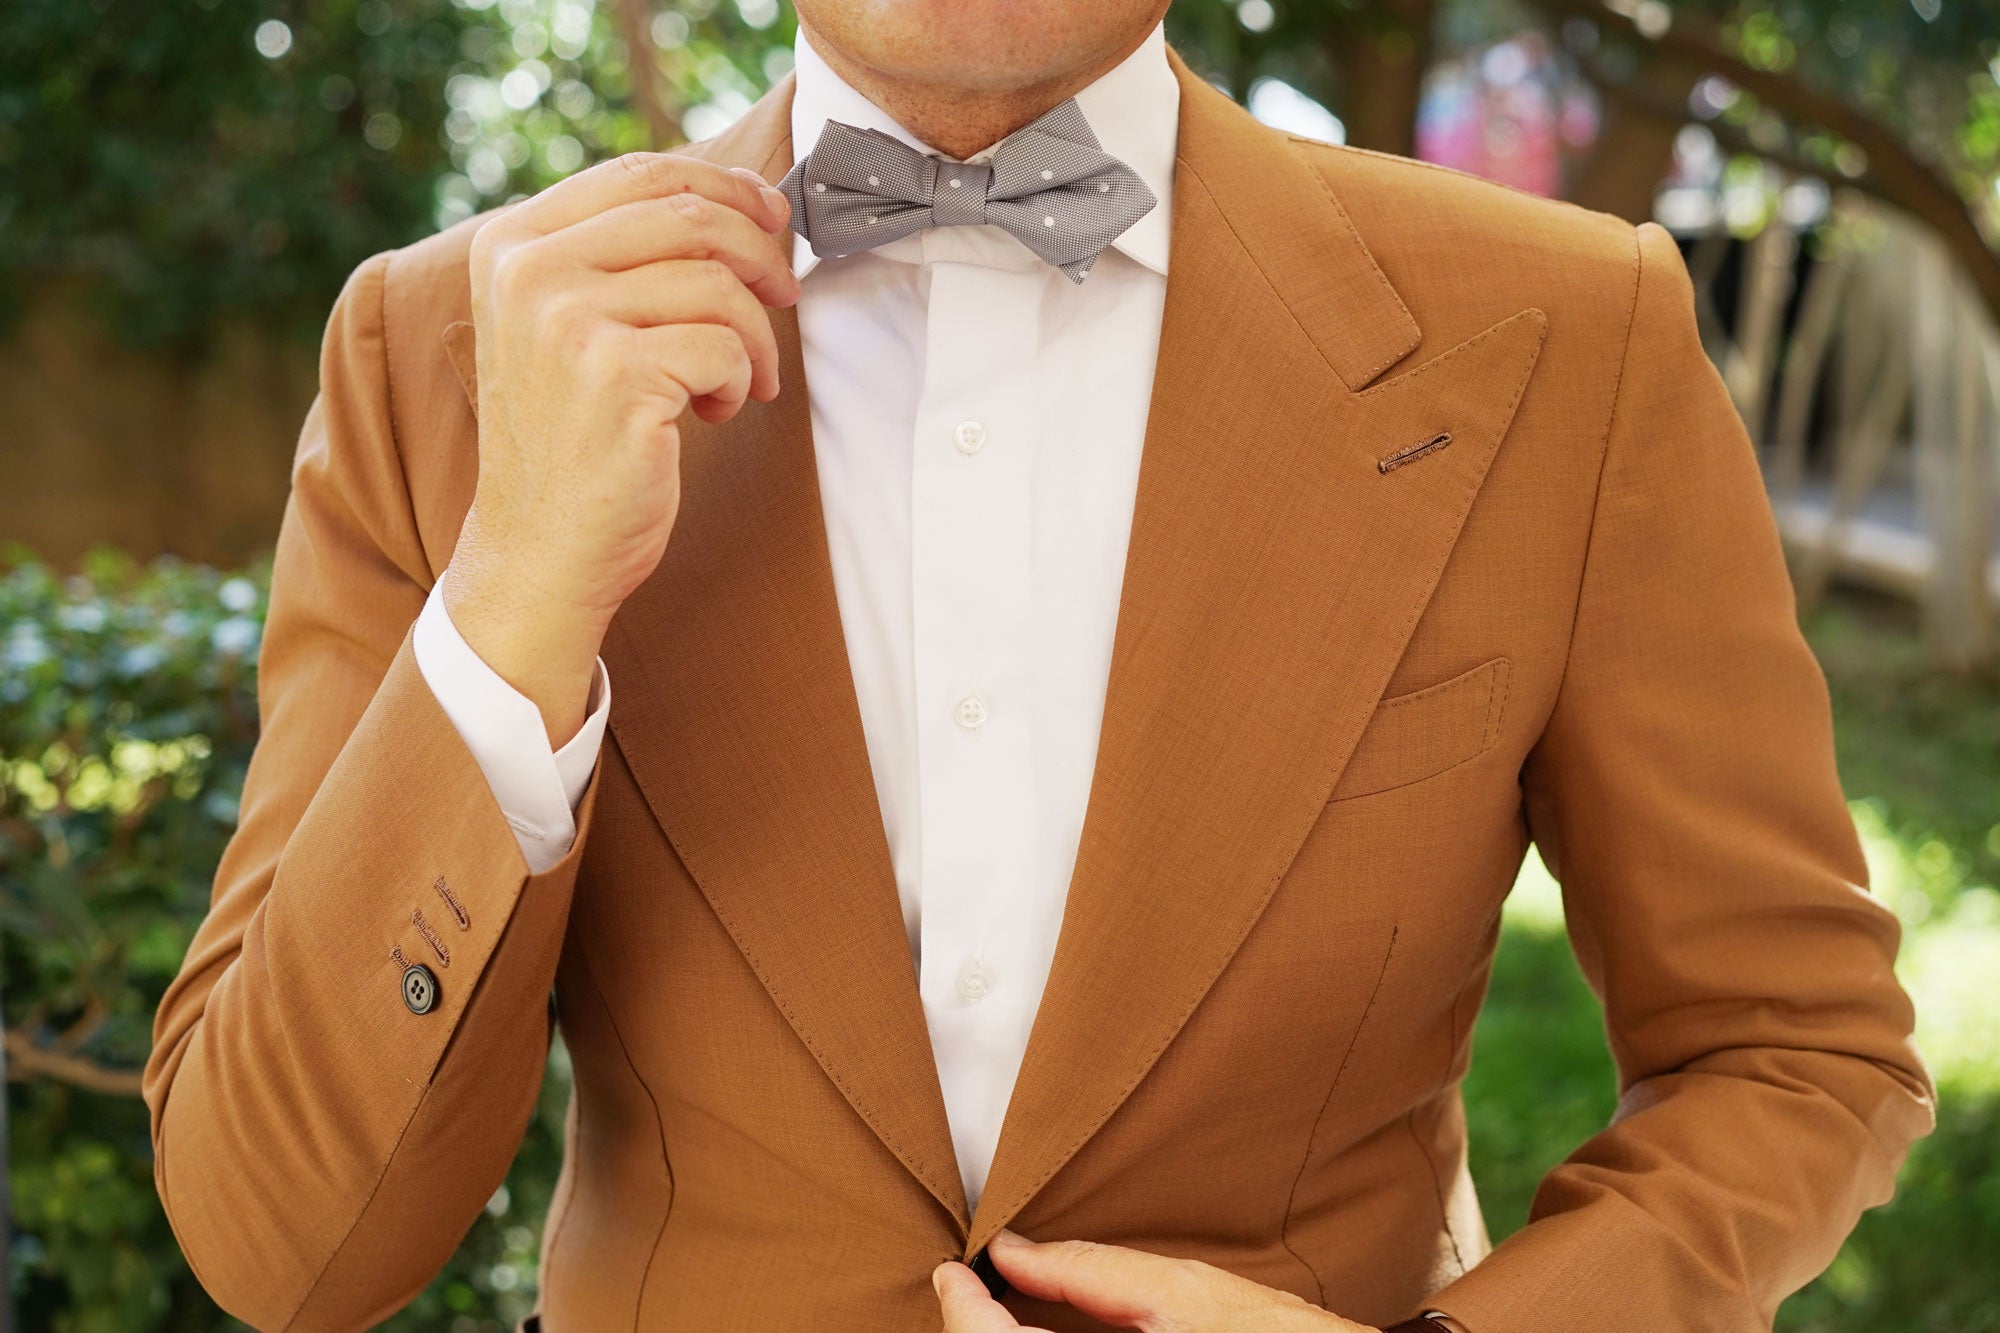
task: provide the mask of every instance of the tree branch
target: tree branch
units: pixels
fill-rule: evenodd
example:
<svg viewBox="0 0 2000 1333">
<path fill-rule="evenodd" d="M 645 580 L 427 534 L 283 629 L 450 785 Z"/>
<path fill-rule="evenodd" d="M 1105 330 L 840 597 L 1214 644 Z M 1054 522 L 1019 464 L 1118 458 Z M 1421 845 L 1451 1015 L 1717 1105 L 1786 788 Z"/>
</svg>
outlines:
<svg viewBox="0 0 2000 1333">
<path fill-rule="evenodd" d="M 3 1036 L 10 1081 L 26 1081 L 40 1076 L 91 1091 L 115 1096 L 138 1097 L 141 1093 L 142 1075 L 140 1071 L 108 1068 L 86 1058 L 40 1046 L 20 1030 L 8 1029 Z"/>
<path fill-rule="evenodd" d="M 616 0 L 615 19 L 627 47 L 634 94 L 647 124 L 653 149 L 666 149 L 681 143 L 685 137 L 679 121 L 663 90 L 656 49 L 651 33 L 652 14 L 650 0 Z"/>
<path fill-rule="evenodd" d="M 1626 104 L 1652 117 L 1677 118 L 1706 128 L 1726 153 L 1759 157 L 1798 175 L 1819 178 L 1833 187 L 1850 189 L 1892 206 L 1901 207 L 1894 193 L 1866 171 L 1851 177 L 1824 163 L 1811 160 L 1789 147 L 1764 146 L 1755 142 L 1743 128 L 1718 119 L 1702 120 L 1689 117 L 1684 108 L 1611 78 L 1598 61 L 1580 61 L 1581 72 L 1609 100 Z"/>
<path fill-rule="evenodd" d="M 87 998 L 84 1012 L 54 1040 L 53 1050 L 65 1054 L 70 1054 L 81 1048 L 98 1031 L 109 1016 L 109 1011 L 100 997 L 93 995 Z"/>
<path fill-rule="evenodd" d="M 1839 136 L 1861 149 L 1869 161 L 1862 179 L 1851 181 L 1830 170 L 1795 161 L 1786 163 L 1824 178 L 1855 186 L 1911 214 L 1936 231 L 1959 264 L 1970 274 L 1995 317 L 2000 319 L 2000 258 L 1982 236 L 1969 204 L 1945 176 L 1919 158 L 1893 130 L 1842 99 L 1817 90 L 1795 75 L 1758 69 L 1730 51 L 1712 21 L 1676 10 L 1668 27 L 1655 37 L 1643 32 L 1635 20 L 1591 0 L 1533 0 L 1542 10 L 1558 19 L 1577 15 L 1602 25 L 1663 58 L 1697 64 L 1753 96 L 1794 124 L 1814 126 Z M 1728 140 L 1726 129 L 1710 124 L 1720 139 Z M 1775 153 L 1753 147 L 1751 151 L 1780 160 Z"/>
</svg>

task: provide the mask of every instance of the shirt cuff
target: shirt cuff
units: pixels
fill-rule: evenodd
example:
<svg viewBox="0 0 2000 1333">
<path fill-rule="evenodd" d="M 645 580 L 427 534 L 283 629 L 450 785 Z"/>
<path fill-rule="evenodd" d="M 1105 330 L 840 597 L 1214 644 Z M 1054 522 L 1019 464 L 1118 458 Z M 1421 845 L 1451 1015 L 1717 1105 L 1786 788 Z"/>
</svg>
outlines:
<svg viewBox="0 0 2000 1333">
<path fill-rule="evenodd" d="M 515 836 L 531 873 L 540 875 L 567 855 L 576 837 L 574 815 L 595 766 L 607 722 L 610 697 L 608 673 L 599 658 L 584 721 L 576 736 L 552 752 L 540 710 L 482 660 L 457 631 L 444 604 L 441 583 L 432 589 L 414 628 L 413 649 L 417 667 L 447 717 L 474 758 Z"/>
</svg>

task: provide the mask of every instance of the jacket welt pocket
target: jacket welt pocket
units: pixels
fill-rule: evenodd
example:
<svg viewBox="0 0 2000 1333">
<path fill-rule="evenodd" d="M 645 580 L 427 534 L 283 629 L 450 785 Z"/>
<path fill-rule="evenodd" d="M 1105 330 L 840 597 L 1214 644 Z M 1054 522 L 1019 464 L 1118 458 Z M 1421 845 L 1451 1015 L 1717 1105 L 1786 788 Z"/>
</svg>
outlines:
<svg viewBox="0 0 2000 1333">
<path fill-rule="evenodd" d="M 1480 755 L 1498 738 L 1512 663 L 1500 656 L 1435 685 L 1380 701 L 1330 796 L 1334 801 L 1395 789 L 1432 777 Z"/>
</svg>

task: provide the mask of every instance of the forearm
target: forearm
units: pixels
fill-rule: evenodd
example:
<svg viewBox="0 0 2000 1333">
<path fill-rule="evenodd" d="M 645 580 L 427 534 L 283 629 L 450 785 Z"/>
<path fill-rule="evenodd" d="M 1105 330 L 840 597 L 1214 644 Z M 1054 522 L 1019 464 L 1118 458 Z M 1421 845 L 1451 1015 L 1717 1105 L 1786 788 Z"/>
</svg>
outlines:
<svg viewBox="0 0 2000 1333">
<path fill-rule="evenodd" d="M 413 1296 L 439 1268 L 508 1168 L 538 1087 L 549 1033 L 546 1009 L 575 873 L 575 853 L 532 880 L 478 770 L 403 650 L 296 826 L 275 853 L 253 808 L 219 880 L 216 904 L 163 1008 L 146 1088 L 155 1112 L 156 1178 L 170 1218 L 197 1274 L 224 1308 L 259 1326 L 355 1326 L 381 1318 Z M 436 977 L 436 1004 L 419 1015 L 402 998 L 402 972 L 417 963 Z"/>
<path fill-rule="evenodd" d="M 1908 1145 L 1930 1127 L 1931 1088 L 1911 1042 L 1912 1010 L 1893 973 L 1898 924 L 1865 890 L 1867 871 L 1835 771 L 1826 685 L 1796 623 L 1791 589 L 1753 450 L 1695 331 L 1690 280 L 1668 234 L 1642 226 L 1632 332 L 1606 438 L 1597 503 L 1561 693 L 1522 777 L 1528 826 L 1563 888 L 1567 926 L 1582 970 L 1603 1003 L 1622 1096 L 1612 1124 L 1547 1175 L 1525 1227 L 1431 1301 L 1475 1333 L 1566 1328 L 1768 1329 L 1778 1303 L 1828 1265 L 1863 1209 L 1885 1201 Z"/>
<path fill-rule="evenodd" d="M 537 580 L 531 559 L 487 535 L 476 505 L 463 524 L 451 561 L 438 587 L 452 622 L 468 646 L 505 682 L 538 708 L 550 747 L 559 749 L 577 735 L 589 713 L 592 684 L 598 678 L 597 653 L 608 625 L 607 615 L 586 605 L 581 597 Z"/>
<path fill-rule="evenodd" d="M 259 668 L 260 737 L 244 786 L 239 825 L 218 870 L 211 907 L 158 1011 L 143 1088 L 152 1119 L 156 1180 L 170 1221 L 197 1276 L 225 1308 L 260 1327 L 358 1327 L 377 1320 L 433 1277 L 508 1167 L 539 1084 L 548 1041 L 547 1001 L 592 798 L 584 793 L 575 835 L 545 873 L 534 877 L 478 765 L 419 671 L 410 634 L 434 578 L 399 452 L 388 387 L 384 256 L 356 270 L 331 318 L 321 360 L 321 393 L 304 426 L 278 546 Z M 426 969 L 428 1005 L 405 1002 L 405 971 Z"/>
<path fill-rule="evenodd" d="M 1474 1333 L 1521 1333 L 1552 1328 L 1687 1327 L 1730 1333 L 1769 1330 L 1777 1302 L 1825 1269 L 1861 1210 L 1888 1200 L 1900 1156 L 1887 1148 L 1922 1133 L 1921 1093 L 1906 1074 L 1830 1053 L 1747 1049 L 1719 1053 L 1695 1068 L 1636 1084 L 1622 1101 L 1615 1123 L 1550 1172 L 1537 1192 L 1528 1225 L 1428 1302 Z"/>
</svg>

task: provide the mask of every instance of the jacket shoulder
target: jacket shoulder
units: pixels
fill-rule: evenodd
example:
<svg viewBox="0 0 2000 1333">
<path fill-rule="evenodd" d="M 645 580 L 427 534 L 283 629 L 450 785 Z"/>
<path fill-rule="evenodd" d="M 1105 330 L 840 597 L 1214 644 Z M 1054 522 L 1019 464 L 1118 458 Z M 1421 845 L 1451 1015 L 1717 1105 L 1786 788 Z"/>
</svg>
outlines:
<svg viewBox="0 0 2000 1333">
<path fill-rule="evenodd" d="M 493 210 L 401 248 L 373 255 L 356 268 L 330 320 L 321 364 L 320 391 L 332 447 L 356 466 L 401 488 L 434 575 L 448 559 L 476 479 L 477 453 L 471 370 L 469 255 L 474 236 L 501 210 Z M 379 421 L 384 428 L 363 436 L 346 424 L 366 419 Z M 378 439 L 380 452 L 361 451 L 362 440 Z"/>
<path fill-rule="evenodd" d="M 1565 200 L 1547 197 L 1460 169 L 1390 153 L 1290 136 L 1291 143 L 1314 165 L 1360 224 L 1365 216 L 1419 243 L 1444 244 L 1455 241 L 1520 246 L 1555 263 L 1594 259 L 1629 265 L 1633 258 L 1635 225 L 1629 220 Z"/>
<path fill-rule="evenodd" d="M 479 231 L 508 210 L 505 206 L 469 217 L 452 226 L 387 254 L 384 278 L 384 319 L 392 326 L 426 322 L 440 329 L 453 321 L 471 319 L 469 271 L 470 250 Z"/>
<path fill-rule="evenodd" d="M 1372 150 L 1332 145 L 1292 135 L 1291 144 L 1316 169 L 1426 333 L 1425 342 L 1435 351 L 1530 306 L 1547 314 L 1552 330 L 1605 323 L 1608 331 L 1621 329 L 1632 302 L 1638 269 L 1639 239 L 1636 226 L 1624 218 L 1535 194 L 1456 169 Z"/>
</svg>

